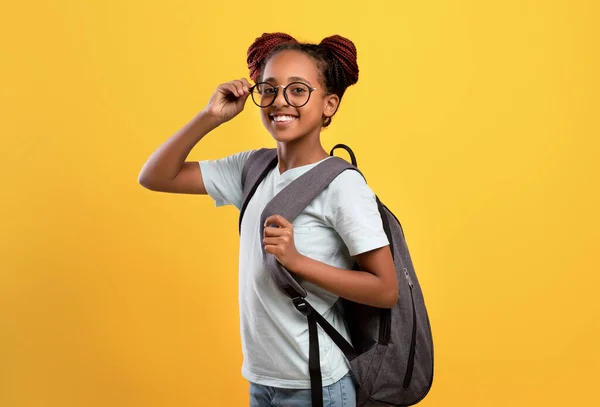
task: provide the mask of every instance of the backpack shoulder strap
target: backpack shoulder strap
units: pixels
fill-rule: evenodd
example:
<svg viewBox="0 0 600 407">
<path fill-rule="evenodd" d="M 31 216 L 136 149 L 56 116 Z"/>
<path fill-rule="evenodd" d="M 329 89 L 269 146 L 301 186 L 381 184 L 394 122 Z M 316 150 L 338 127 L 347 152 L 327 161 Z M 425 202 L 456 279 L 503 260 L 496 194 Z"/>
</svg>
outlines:
<svg viewBox="0 0 600 407">
<path fill-rule="evenodd" d="M 270 254 L 265 251 L 264 245 L 261 245 L 265 267 L 267 271 L 280 289 L 291 298 L 296 309 L 307 317 L 309 336 L 309 372 L 310 376 L 312 405 L 316 407 L 323 407 L 322 386 L 322 378 L 320 366 L 318 331 L 317 324 L 324 330 L 344 353 L 349 360 L 354 360 L 357 354 L 353 346 L 306 301 L 307 293 L 292 274 L 279 263 L 275 256 Z M 263 236 L 266 220 L 270 215 L 279 214 L 291 223 L 339 174 L 348 169 L 356 170 L 360 173 L 358 169 L 341 158 L 333 156 L 320 163 L 293 181 L 276 195 L 266 206 L 261 214 L 259 231 L 261 240 Z"/>
<path fill-rule="evenodd" d="M 359 171 L 358 169 L 341 158 L 333 156 L 325 160 L 293 181 L 278 193 L 265 207 L 261 215 L 259 232 L 261 240 L 264 233 L 264 224 L 267 218 L 275 214 L 282 216 L 290 223 L 342 172 L 348 169 Z M 276 257 L 266 252 L 262 245 L 263 256 L 265 263 L 265 267 L 276 283 L 290 298 L 306 297 L 306 291 L 289 272 L 277 261 Z"/>
<path fill-rule="evenodd" d="M 241 206 L 238 225 L 239 233 L 241 233 L 241 222 L 247 206 L 259 185 L 269 172 L 272 169 L 278 164 L 277 149 L 262 148 L 251 154 L 245 163 L 242 172 L 242 177 L 241 181 L 242 185 L 242 206 Z"/>
</svg>

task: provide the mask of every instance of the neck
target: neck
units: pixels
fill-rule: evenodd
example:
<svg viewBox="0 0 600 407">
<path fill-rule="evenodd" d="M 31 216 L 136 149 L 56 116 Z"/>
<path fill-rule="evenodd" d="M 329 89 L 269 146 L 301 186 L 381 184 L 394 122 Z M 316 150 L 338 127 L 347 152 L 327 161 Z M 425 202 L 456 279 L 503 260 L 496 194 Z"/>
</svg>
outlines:
<svg viewBox="0 0 600 407">
<path fill-rule="evenodd" d="M 310 137 L 310 135 L 286 142 L 277 142 L 277 150 L 280 174 L 290 169 L 318 162 L 329 156 L 329 155 L 323 148 L 320 143 L 319 133 L 317 133 L 316 137 Z"/>
</svg>

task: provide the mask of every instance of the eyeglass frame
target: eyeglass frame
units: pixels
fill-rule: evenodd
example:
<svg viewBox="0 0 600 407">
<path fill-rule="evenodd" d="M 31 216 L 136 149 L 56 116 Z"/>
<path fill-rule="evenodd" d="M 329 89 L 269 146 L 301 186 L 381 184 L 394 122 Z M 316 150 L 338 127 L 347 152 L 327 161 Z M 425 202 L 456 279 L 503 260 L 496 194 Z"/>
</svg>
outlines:
<svg viewBox="0 0 600 407">
<path fill-rule="evenodd" d="M 318 88 L 314 88 L 303 82 L 299 81 L 294 81 L 285 86 L 283 85 L 279 85 L 275 86 L 268 82 L 261 82 L 257 83 L 249 89 L 253 101 L 257 106 L 261 108 L 265 108 L 270 107 L 274 103 L 277 98 L 280 87 L 283 87 L 283 92 L 284 98 L 289 105 L 293 107 L 302 107 L 306 105 L 310 99 L 312 92 L 318 90 Z M 301 84 L 305 86 L 309 89 L 309 94 L 306 102 L 301 105 L 297 106 L 293 105 L 289 100 L 287 94 L 287 88 L 294 84 Z M 274 88 L 275 88 L 275 94 L 272 101 L 268 105 L 264 106 L 257 104 L 252 95 L 253 95 L 254 90 L 257 86 L 262 84 L 266 84 Z"/>
</svg>

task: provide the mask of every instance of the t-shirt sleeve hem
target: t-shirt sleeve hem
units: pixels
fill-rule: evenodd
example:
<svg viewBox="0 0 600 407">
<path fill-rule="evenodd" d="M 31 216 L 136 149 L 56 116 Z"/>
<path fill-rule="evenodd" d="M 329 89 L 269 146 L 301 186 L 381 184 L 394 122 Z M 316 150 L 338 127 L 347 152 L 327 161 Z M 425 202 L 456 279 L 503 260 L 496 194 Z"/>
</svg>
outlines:
<svg viewBox="0 0 600 407">
<path fill-rule="evenodd" d="M 387 236 L 379 238 L 379 237 L 375 238 L 360 242 L 356 241 L 353 242 L 352 247 L 348 247 L 349 253 L 352 257 L 353 256 L 389 245 L 389 240 L 388 242 Z"/>
<path fill-rule="evenodd" d="M 199 161 L 199 165 L 202 173 L 204 185 L 208 195 L 214 200 L 215 207 L 219 207 L 223 206 L 227 204 L 222 198 L 218 197 L 217 191 L 214 187 L 212 180 L 212 173 L 213 169 L 210 165 L 209 159 L 203 161 Z"/>
</svg>

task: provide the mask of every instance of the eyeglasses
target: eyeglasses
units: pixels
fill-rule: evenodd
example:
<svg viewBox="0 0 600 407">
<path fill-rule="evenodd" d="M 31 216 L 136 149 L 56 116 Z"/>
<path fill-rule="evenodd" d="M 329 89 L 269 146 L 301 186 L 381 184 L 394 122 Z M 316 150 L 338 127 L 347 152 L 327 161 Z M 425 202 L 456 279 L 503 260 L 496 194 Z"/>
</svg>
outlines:
<svg viewBox="0 0 600 407">
<path fill-rule="evenodd" d="M 281 85 L 275 86 L 267 82 L 260 82 L 251 87 L 250 89 L 253 101 L 256 105 L 262 108 L 265 108 L 273 104 L 277 97 L 280 86 L 283 87 L 283 94 L 285 99 L 290 106 L 297 107 L 301 107 L 308 103 L 311 93 L 318 89 L 309 86 L 302 82 L 293 82 L 285 86 Z"/>
</svg>

